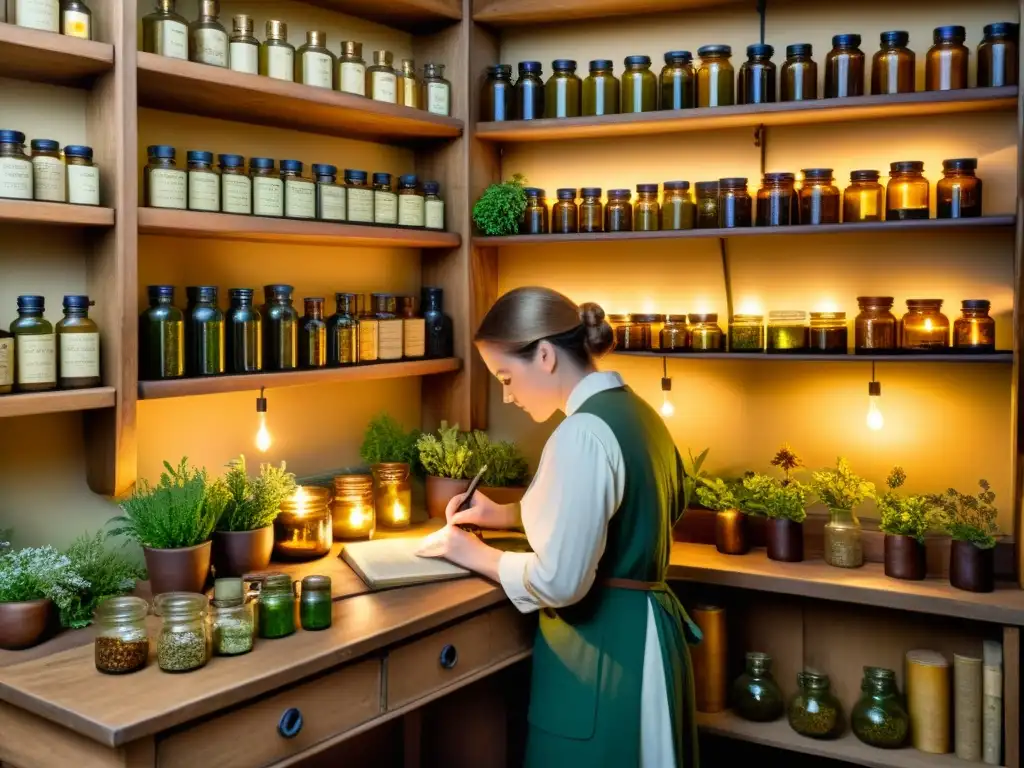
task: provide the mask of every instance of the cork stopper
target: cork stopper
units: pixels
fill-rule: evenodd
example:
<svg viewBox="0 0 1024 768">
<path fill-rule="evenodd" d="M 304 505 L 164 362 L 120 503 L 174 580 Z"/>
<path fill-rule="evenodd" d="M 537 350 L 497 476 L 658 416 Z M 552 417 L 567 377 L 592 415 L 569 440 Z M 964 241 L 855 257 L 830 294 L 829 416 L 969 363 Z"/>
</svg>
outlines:
<svg viewBox="0 0 1024 768">
<path fill-rule="evenodd" d="M 341 46 L 341 52 L 343 56 L 347 56 L 361 58 L 362 56 L 362 43 L 355 41 L 342 41 Z"/>
<path fill-rule="evenodd" d="M 251 16 L 243 14 L 233 16 L 233 31 L 236 36 L 243 36 L 250 37 L 253 35 L 254 23 Z"/>
<path fill-rule="evenodd" d="M 279 20 L 272 20 L 274 19 L 266 21 L 266 36 L 268 39 L 287 40 L 287 23 Z"/>
<path fill-rule="evenodd" d="M 327 47 L 327 37 L 326 32 L 318 30 L 309 30 L 307 32 L 306 41 L 309 46 L 323 47 Z"/>
<path fill-rule="evenodd" d="M 393 60 L 393 56 L 391 52 L 386 50 L 378 50 L 373 52 L 374 65 L 382 65 L 387 67 L 391 67 Z"/>
</svg>

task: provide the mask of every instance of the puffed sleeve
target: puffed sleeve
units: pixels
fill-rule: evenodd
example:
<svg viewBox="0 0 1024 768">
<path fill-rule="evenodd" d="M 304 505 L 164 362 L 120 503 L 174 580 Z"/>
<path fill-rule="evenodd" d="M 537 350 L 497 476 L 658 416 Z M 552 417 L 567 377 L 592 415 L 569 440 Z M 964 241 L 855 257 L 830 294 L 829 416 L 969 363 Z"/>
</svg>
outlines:
<svg viewBox="0 0 1024 768">
<path fill-rule="evenodd" d="M 570 416 L 556 429 L 543 452 L 537 474 L 521 505 L 523 525 L 533 553 L 502 553 L 499 565 L 500 582 L 509 598 L 520 611 L 526 613 L 546 607 L 558 608 L 573 604 L 585 596 L 593 584 L 598 564 L 604 552 L 608 524 L 622 501 L 625 481 L 624 463 L 620 447 L 607 424 L 594 415 L 581 413 Z"/>
</svg>

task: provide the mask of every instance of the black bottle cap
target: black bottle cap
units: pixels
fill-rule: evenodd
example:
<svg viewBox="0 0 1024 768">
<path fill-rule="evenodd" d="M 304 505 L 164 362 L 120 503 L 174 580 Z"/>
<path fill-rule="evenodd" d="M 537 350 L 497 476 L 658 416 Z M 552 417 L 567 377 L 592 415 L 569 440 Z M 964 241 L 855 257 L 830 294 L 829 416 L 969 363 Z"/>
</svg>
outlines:
<svg viewBox="0 0 1024 768">
<path fill-rule="evenodd" d="M 216 303 L 218 296 L 218 288 L 215 286 L 203 285 L 205 286 L 190 286 L 186 287 L 186 295 L 190 303 L 202 302 L 207 303 Z"/>
<path fill-rule="evenodd" d="M 760 43 L 748 45 L 746 50 L 748 58 L 761 57 L 771 58 L 774 54 L 774 47 L 768 44 Z"/>
<path fill-rule="evenodd" d="M 719 44 L 713 44 L 700 47 L 697 52 L 699 57 L 718 56 L 724 56 L 728 57 L 732 55 L 732 51 L 731 46 Z"/>
<path fill-rule="evenodd" d="M 991 305 L 990 300 L 980 300 L 977 299 L 973 300 L 962 300 L 962 309 L 972 309 L 989 310 Z"/>
<path fill-rule="evenodd" d="M 290 159 L 282 159 L 280 162 L 280 169 L 283 173 L 284 171 L 295 172 L 301 174 L 303 170 L 303 164 L 301 161 Z"/>
<path fill-rule="evenodd" d="M 542 71 L 542 64 L 538 61 L 523 61 L 519 63 L 518 68 L 520 73 L 533 73 L 540 74 Z"/>
<path fill-rule="evenodd" d="M 898 161 L 890 164 L 890 170 L 893 172 L 923 172 L 924 168 L 924 161 Z"/>
<path fill-rule="evenodd" d="M 876 170 L 853 170 L 850 175 L 851 181 L 878 181 L 880 176 L 880 172 Z"/>
<path fill-rule="evenodd" d="M 957 25 L 948 25 L 935 28 L 933 35 L 933 41 L 937 43 L 945 41 L 962 42 L 966 39 L 966 32 L 965 27 Z"/>
<path fill-rule="evenodd" d="M 602 193 L 602 188 L 594 187 L 585 187 L 580 190 L 581 197 L 600 197 Z"/>
<path fill-rule="evenodd" d="M 374 185 L 391 185 L 391 174 L 382 172 L 374 172 L 372 178 Z"/>
<path fill-rule="evenodd" d="M 256 169 L 273 169 L 275 166 L 275 161 L 273 158 L 251 157 L 249 163 L 249 167 Z"/>
<path fill-rule="evenodd" d="M 254 294 L 254 290 L 250 288 L 231 288 L 229 291 L 229 295 L 232 300 L 239 300 L 243 302 L 251 302 Z"/>
<path fill-rule="evenodd" d="M 614 198 L 624 198 L 628 200 L 632 196 L 631 190 L 627 189 L 610 189 L 608 192 L 609 199 Z"/>
<path fill-rule="evenodd" d="M 244 167 L 244 157 L 236 154 L 218 154 L 218 161 L 220 166 L 233 168 Z"/>
<path fill-rule="evenodd" d="M 1011 22 L 995 22 L 985 26 L 982 31 L 986 37 L 1004 36 L 1016 38 L 1019 37 L 1019 24 Z"/>
<path fill-rule="evenodd" d="M 792 44 L 787 46 L 786 53 L 787 58 L 802 56 L 810 57 L 812 54 L 813 48 L 811 44 L 805 43 L 799 43 L 797 44 Z"/>
<path fill-rule="evenodd" d="M 337 176 L 337 167 L 330 164 L 312 164 L 312 173 L 317 176 Z"/>
<path fill-rule="evenodd" d="M 624 64 L 626 67 L 637 66 L 651 66 L 652 61 L 650 56 L 642 55 L 631 55 L 624 58 Z"/>
<path fill-rule="evenodd" d="M 42 312 L 45 308 L 45 300 L 43 296 L 33 295 L 21 295 L 17 297 L 17 307 L 19 311 L 26 310 L 36 310 Z"/>
<path fill-rule="evenodd" d="M 523 190 L 528 197 L 544 197 L 546 192 L 542 189 L 534 187 L 528 187 Z"/>
<path fill-rule="evenodd" d="M 943 170 L 973 171 L 977 169 L 977 158 L 957 158 L 955 159 L 949 159 L 942 161 Z"/>
<path fill-rule="evenodd" d="M 646 183 L 636 184 L 636 193 L 658 193 L 659 184 Z"/>
<path fill-rule="evenodd" d="M 833 178 L 833 169 L 829 168 L 810 168 L 801 170 L 805 178 L 813 178 L 817 179 L 824 178 Z"/>
<path fill-rule="evenodd" d="M 414 174 L 404 174 L 399 177 L 399 185 L 406 187 L 415 187 L 418 182 L 418 177 Z"/>
<path fill-rule="evenodd" d="M 575 200 L 577 196 L 577 190 L 574 188 L 559 188 L 556 192 L 557 198 L 560 200 Z"/>
<path fill-rule="evenodd" d="M 688 63 L 692 62 L 692 52 L 685 50 L 679 50 L 675 51 L 669 51 L 664 54 L 664 60 L 666 64 L 671 63 Z"/>
<path fill-rule="evenodd" d="M 72 309 L 86 310 L 92 305 L 87 295 L 65 295 L 63 298 L 63 306 L 65 310 Z"/>
<path fill-rule="evenodd" d="M 599 59 L 589 61 L 589 70 L 592 72 L 602 70 L 609 70 L 613 69 L 613 64 L 612 60 Z"/>
<path fill-rule="evenodd" d="M 442 287 L 426 286 L 421 287 L 421 308 L 441 311 L 443 307 L 443 291 Z"/>
<path fill-rule="evenodd" d="M 12 130 L 0 130 L 0 143 L 5 143 L 24 144 L 25 139 L 25 135 L 23 132 Z"/>
<path fill-rule="evenodd" d="M 168 145 L 151 145 L 147 147 L 147 156 L 163 159 L 174 159 L 176 155 L 175 147 Z M 0 131 L 0 141 L 4 141 L 4 139 Z"/>
<path fill-rule="evenodd" d="M 205 163 L 209 164 L 213 162 L 213 152 L 190 150 L 187 153 L 187 161 L 192 162 Z"/>
<path fill-rule="evenodd" d="M 672 181 L 664 181 L 663 186 L 664 190 L 688 191 L 690 187 L 690 182 L 678 180 Z"/>
<path fill-rule="evenodd" d="M 487 67 L 487 74 L 505 77 L 511 77 L 512 68 L 511 65 L 505 64 L 497 64 L 495 65 L 491 65 Z"/>
<path fill-rule="evenodd" d="M 770 183 L 795 182 L 795 174 L 788 172 L 771 172 L 763 174 L 763 181 L 766 183 Z"/>
<path fill-rule="evenodd" d="M 438 181 L 425 181 L 423 184 L 423 190 L 425 194 L 430 195 L 437 195 L 440 189 L 440 185 Z"/>
<path fill-rule="evenodd" d="M 862 39 L 859 34 L 846 33 L 833 36 L 832 41 L 833 47 L 844 47 L 857 48 L 860 46 Z"/>
<path fill-rule="evenodd" d="M 905 31 L 885 31 L 880 34 L 880 43 L 881 47 L 906 47 L 909 42 L 909 33 Z"/>
<path fill-rule="evenodd" d="M 93 155 L 93 149 L 90 147 L 82 145 L 66 145 L 64 149 L 64 153 L 66 157 L 79 157 L 92 160 Z"/>
<path fill-rule="evenodd" d="M 744 177 L 728 177 L 719 179 L 719 187 L 738 188 L 746 187 L 748 183 L 748 179 Z"/>
<path fill-rule="evenodd" d="M 577 67 L 577 63 L 575 60 L 563 59 L 557 59 L 552 62 L 552 68 L 556 71 L 574 71 Z"/>
<path fill-rule="evenodd" d="M 696 182 L 695 187 L 698 193 L 703 192 L 717 192 L 719 188 L 719 181 L 700 181 Z"/>
<path fill-rule="evenodd" d="M 265 296 L 277 299 L 291 299 L 294 289 L 293 285 L 281 284 L 269 284 L 264 287 Z"/>
<path fill-rule="evenodd" d="M 344 177 L 346 181 L 353 181 L 364 182 L 367 180 L 368 176 L 366 171 L 350 169 L 344 169 Z"/>
<path fill-rule="evenodd" d="M 51 151 L 49 152 L 59 151 L 59 142 L 49 139 L 33 139 L 30 145 L 33 152 L 38 152 Z"/>
<path fill-rule="evenodd" d="M 173 302 L 174 294 L 174 286 L 170 285 L 150 285 L 147 289 L 150 300 L 161 298 L 170 298 Z"/>
</svg>

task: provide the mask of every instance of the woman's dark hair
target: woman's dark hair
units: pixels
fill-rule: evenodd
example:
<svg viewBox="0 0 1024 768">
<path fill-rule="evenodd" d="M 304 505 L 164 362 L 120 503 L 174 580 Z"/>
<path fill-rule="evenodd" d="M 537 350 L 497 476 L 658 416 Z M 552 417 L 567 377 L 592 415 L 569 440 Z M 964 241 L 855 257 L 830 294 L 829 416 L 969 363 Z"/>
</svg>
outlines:
<svg viewBox="0 0 1024 768">
<path fill-rule="evenodd" d="M 486 314 L 477 331 L 475 341 L 498 345 L 506 351 L 526 359 L 532 359 L 540 342 L 546 341 L 567 354 L 578 365 L 585 367 L 613 349 L 615 343 L 613 330 L 606 321 L 603 309 L 596 302 L 577 305 L 561 293 L 543 287 L 523 287 L 511 291 L 501 296 Z"/>
</svg>

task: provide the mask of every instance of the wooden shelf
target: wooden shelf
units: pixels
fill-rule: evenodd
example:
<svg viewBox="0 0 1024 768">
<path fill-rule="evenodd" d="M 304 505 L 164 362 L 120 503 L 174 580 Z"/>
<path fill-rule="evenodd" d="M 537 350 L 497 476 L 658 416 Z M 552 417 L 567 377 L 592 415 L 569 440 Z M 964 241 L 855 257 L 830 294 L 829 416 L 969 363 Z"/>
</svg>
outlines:
<svg viewBox="0 0 1024 768">
<path fill-rule="evenodd" d="M 350 94 L 243 73 L 143 52 L 138 52 L 138 101 L 142 107 L 349 138 L 356 137 L 400 143 L 420 143 L 426 139 L 446 139 L 461 136 L 464 122 L 454 118 L 434 115 L 422 110 L 380 102 Z"/>
<path fill-rule="evenodd" d="M 0 199 L 0 222 L 9 223 L 33 223 L 60 226 L 111 227 L 115 224 L 115 213 L 113 209 L 105 207 L 21 200 Z"/>
<path fill-rule="evenodd" d="M 903 610 L 1006 625 L 1024 626 L 1024 591 L 1010 583 L 999 583 L 993 593 L 977 594 L 955 589 L 945 580 L 931 578 L 917 582 L 897 580 L 886 577 L 881 563 L 868 563 L 857 569 L 835 568 L 819 560 L 796 563 L 781 563 L 769 560 L 763 550 L 755 550 L 744 556 L 721 555 L 712 545 L 673 542 L 668 578 L 716 585 Z"/>
<path fill-rule="evenodd" d="M 739 352 L 685 352 L 679 353 L 655 351 L 632 352 L 622 351 L 613 353 L 625 357 L 636 357 L 667 358 L 671 360 L 729 360 L 743 362 L 809 362 L 826 364 L 831 363 L 860 363 L 873 362 L 898 364 L 903 363 L 968 363 L 1013 364 L 1013 351 L 998 351 L 994 353 L 960 354 L 955 353 L 943 354 L 907 354 L 885 355 L 835 354 L 743 353 Z"/>
<path fill-rule="evenodd" d="M 76 38 L 49 32 L 20 27 L 12 24 L 0 23 L 0 59 L 3 77 L 68 86 L 89 87 L 96 76 L 112 70 L 114 62 L 114 48 L 110 44 Z"/>
<path fill-rule="evenodd" d="M 1017 107 L 1018 87 L 1010 86 L 994 88 L 974 88 L 951 91 L 899 94 L 733 106 L 558 119 L 525 120 L 477 123 L 476 136 L 483 141 L 514 143 L 648 135 L 743 127 L 801 125 L 933 115 L 968 112 L 1013 112 Z"/>
<path fill-rule="evenodd" d="M 345 246 L 408 248 L 456 248 L 462 240 L 458 234 L 431 230 L 351 224 L 339 224 L 327 222 L 151 208 L 138 208 L 139 234 L 212 239 L 266 241 Z"/>
<path fill-rule="evenodd" d="M 394 0 L 385 4 L 374 0 L 303 0 L 308 4 L 345 14 L 373 21 L 391 27 L 420 34 L 462 19 L 462 3 L 458 0 Z"/>
<path fill-rule="evenodd" d="M 472 0 L 472 20 L 498 27 L 551 23 L 562 23 L 585 19 L 594 19 L 618 16 L 661 13 L 666 14 L 680 11 L 740 4 L 746 0 L 562 0 L 554 4 L 543 0 Z"/>
<path fill-rule="evenodd" d="M 292 372 L 177 379 L 156 381 L 138 381 L 138 396 L 140 400 L 215 394 L 287 387 L 401 378 L 430 375 L 458 371 L 462 366 L 461 360 L 457 358 L 437 359 L 368 364 L 346 367 L 296 371 Z"/>
<path fill-rule="evenodd" d="M 0 418 L 37 415 L 51 413 L 111 408 L 116 405 L 116 393 L 114 387 L 98 387 L 88 389 L 0 395 Z"/>
</svg>

